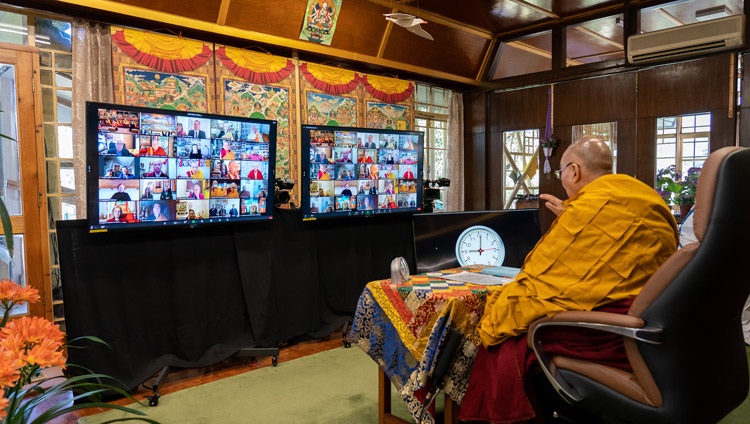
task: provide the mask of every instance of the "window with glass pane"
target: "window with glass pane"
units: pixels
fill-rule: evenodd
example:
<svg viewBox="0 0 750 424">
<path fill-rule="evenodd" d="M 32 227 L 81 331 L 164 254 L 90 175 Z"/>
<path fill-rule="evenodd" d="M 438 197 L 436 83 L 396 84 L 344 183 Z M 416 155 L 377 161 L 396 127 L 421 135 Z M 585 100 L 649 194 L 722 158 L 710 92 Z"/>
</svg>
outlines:
<svg viewBox="0 0 750 424">
<path fill-rule="evenodd" d="M 708 156 L 710 148 L 709 144 L 710 136 L 710 113 L 657 118 L 656 151 L 656 166 L 657 176 L 664 172 L 667 168 L 674 165 L 678 174 L 683 177 L 691 167 L 701 168 Z M 674 212 L 678 210 L 678 205 L 672 205 Z"/>
<path fill-rule="evenodd" d="M 574 24 L 566 28 L 566 41 L 567 55 L 566 66 L 574 66 L 624 58 L 624 44 L 623 15 L 619 14 L 599 19 Z"/>
<path fill-rule="evenodd" d="M 685 172 L 691 167 L 701 167 L 709 153 L 710 125 L 711 113 L 657 118 L 657 141 L 656 167 L 657 171 L 666 168 L 674 164 L 679 172 Z"/>
<path fill-rule="evenodd" d="M 519 39 L 501 43 L 496 56 L 494 69 L 491 79 L 498 79 L 515 76 L 550 70 L 552 69 L 552 56 L 551 52 L 552 40 L 551 31 L 546 31 Z"/>
<path fill-rule="evenodd" d="M 539 176 L 538 161 L 539 129 L 527 129 L 529 130 L 509 131 L 503 133 L 504 150 L 503 161 L 504 176 L 503 187 L 503 201 L 504 209 L 516 208 L 518 200 L 530 198 L 539 194 Z"/>
<path fill-rule="evenodd" d="M 28 45 L 28 37 L 27 18 L 26 16 L 10 12 L 0 11 L 0 42 L 22 45 Z"/>
<path fill-rule="evenodd" d="M 416 131 L 423 131 L 425 135 L 424 152 L 424 179 L 433 180 L 440 178 L 448 178 L 448 172 L 447 161 L 448 155 L 447 125 L 448 117 L 448 107 L 450 96 L 450 90 L 417 83 L 416 89 L 415 116 Z M 435 202 L 435 210 L 441 210 L 446 201 L 447 190 L 440 188 L 440 200 Z"/>
</svg>

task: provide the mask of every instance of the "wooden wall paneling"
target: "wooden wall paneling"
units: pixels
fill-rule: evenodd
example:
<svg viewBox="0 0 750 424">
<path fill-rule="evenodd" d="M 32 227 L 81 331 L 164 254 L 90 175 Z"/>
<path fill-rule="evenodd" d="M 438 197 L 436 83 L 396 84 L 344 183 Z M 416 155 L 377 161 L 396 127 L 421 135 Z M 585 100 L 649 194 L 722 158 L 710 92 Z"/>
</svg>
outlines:
<svg viewBox="0 0 750 424">
<path fill-rule="evenodd" d="M 736 120 L 734 116 L 730 117 L 727 113 L 728 109 L 726 106 L 722 108 L 711 110 L 711 129 L 710 148 L 712 152 L 722 147 L 735 145 L 736 133 Z"/>
<path fill-rule="evenodd" d="M 628 119 L 617 120 L 617 150 L 616 169 L 617 173 L 625 174 L 637 177 L 637 167 L 641 153 L 638 148 L 637 134 L 639 130 L 635 116 L 635 110 L 633 110 L 633 115 Z"/>
<path fill-rule="evenodd" d="M 636 98 L 636 72 L 629 72 L 608 76 L 572 81 L 555 85 L 555 109 L 554 120 L 556 129 L 559 125 L 572 125 L 613 122 L 635 116 Z"/>
<path fill-rule="evenodd" d="M 487 205 L 486 209 L 491 210 L 499 210 L 504 208 L 502 196 L 503 187 L 502 182 L 505 178 L 505 174 L 502 160 L 504 152 L 503 145 L 503 132 L 490 132 L 488 135 L 489 142 L 487 148 L 487 191 L 486 195 L 487 199 Z"/>
<path fill-rule="evenodd" d="M 465 139 L 465 172 L 464 174 L 466 179 L 464 187 L 465 193 L 465 210 L 469 211 L 474 210 L 487 210 L 485 189 L 487 178 L 485 163 L 487 140 L 487 133 L 478 133 L 467 135 Z"/>
<path fill-rule="evenodd" d="M 486 165 L 484 161 L 485 153 L 487 125 L 486 115 L 487 111 L 487 94 L 478 92 L 463 95 L 464 109 L 464 139 L 465 179 L 464 183 L 465 191 L 464 210 L 484 210 L 485 195 L 484 194 Z"/>
<path fill-rule="evenodd" d="M 501 132 L 509 130 L 514 130 L 536 128 L 545 128 L 548 93 L 548 85 L 537 87 L 490 94 L 488 117 L 491 132 Z"/>
<path fill-rule="evenodd" d="M 731 62 L 731 53 L 725 53 L 691 61 L 684 62 L 642 70 L 638 72 L 638 117 L 655 117 L 679 115 L 701 112 L 723 108 L 726 114 L 731 94 L 730 86 Z"/>
<path fill-rule="evenodd" d="M 655 161 L 656 151 L 655 139 L 656 135 L 656 119 L 651 117 L 640 117 L 636 120 L 637 130 L 637 142 L 636 147 L 639 160 L 636 163 L 636 168 L 635 177 L 649 186 L 654 186 L 656 177 Z"/>
<path fill-rule="evenodd" d="M 485 133 L 487 124 L 486 120 L 487 108 L 487 93 L 470 93 L 463 95 L 464 109 L 464 133 L 466 134 Z"/>
</svg>

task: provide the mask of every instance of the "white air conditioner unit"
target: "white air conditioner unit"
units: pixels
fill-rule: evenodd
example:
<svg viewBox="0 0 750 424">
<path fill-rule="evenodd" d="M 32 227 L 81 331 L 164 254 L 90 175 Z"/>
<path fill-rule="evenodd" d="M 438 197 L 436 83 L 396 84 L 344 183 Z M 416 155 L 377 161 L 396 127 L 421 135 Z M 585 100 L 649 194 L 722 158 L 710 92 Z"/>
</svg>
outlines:
<svg viewBox="0 0 750 424">
<path fill-rule="evenodd" d="M 704 22 L 695 23 L 673 28 L 641 34 L 633 35 L 628 38 L 627 57 L 630 64 L 638 64 L 690 57 L 743 47 L 745 40 L 745 30 L 744 15 L 740 14 Z"/>
</svg>

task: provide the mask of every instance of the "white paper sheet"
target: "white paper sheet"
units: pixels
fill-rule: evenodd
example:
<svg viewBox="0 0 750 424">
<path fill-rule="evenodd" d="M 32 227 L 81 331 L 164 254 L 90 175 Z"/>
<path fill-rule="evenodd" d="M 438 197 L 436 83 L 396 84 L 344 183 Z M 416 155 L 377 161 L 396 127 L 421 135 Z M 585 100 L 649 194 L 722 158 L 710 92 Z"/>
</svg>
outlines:
<svg viewBox="0 0 750 424">
<path fill-rule="evenodd" d="M 457 274 L 445 274 L 441 277 L 448 280 L 458 281 L 475 284 L 489 286 L 498 285 L 502 285 L 512 281 L 512 278 L 502 277 L 498 277 L 480 273 L 463 271 Z"/>
</svg>

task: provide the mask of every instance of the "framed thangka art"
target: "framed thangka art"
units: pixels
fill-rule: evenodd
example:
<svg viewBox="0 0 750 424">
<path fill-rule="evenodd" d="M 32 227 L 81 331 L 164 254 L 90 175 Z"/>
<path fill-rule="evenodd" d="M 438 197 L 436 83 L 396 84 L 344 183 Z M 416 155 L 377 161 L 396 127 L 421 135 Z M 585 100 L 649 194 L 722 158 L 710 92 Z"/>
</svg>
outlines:
<svg viewBox="0 0 750 424">
<path fill-rule="evenodd" d="M 366 126 L 369 128 L 401 130 L 411 130 L 411 106 L 395 104 L 383 103 L 368 101 L 366 104 Z"/>
<path fill-rule="evenodd" d="M 336 25 L 342 3 L 342 0 L 308 0 L 305 16 L 299 38 L 303 40 L 310 41 L 326 45 L 330 45 L 336 28 Z"/>
<path fill-rule="evenodd" d="M 124 103 L 129 105 L 180 110 L 187 110 L 201 112 L 208 112 L 207 77 L 182 74 L 173 74 L 135 68 L 123 67 Z"/>
<path fill-rule="evenodd" d="M 277 121 L 276 176 L 289 176 L 290 170 L 290 109 L 289 88 L 254 84 L 246 81 L 224 78 L 223 82 L 224 98 L 224 112 L 231 115 L 273 120 Z"/>
<path fill-rule="evenodd" d="M 337 96 L 311 91 L 306 91 L 306 123 L 313 125 L 340 126 L 346 126 L 353 127 L 357 126 L 357 98 Z"/>
</svg>

